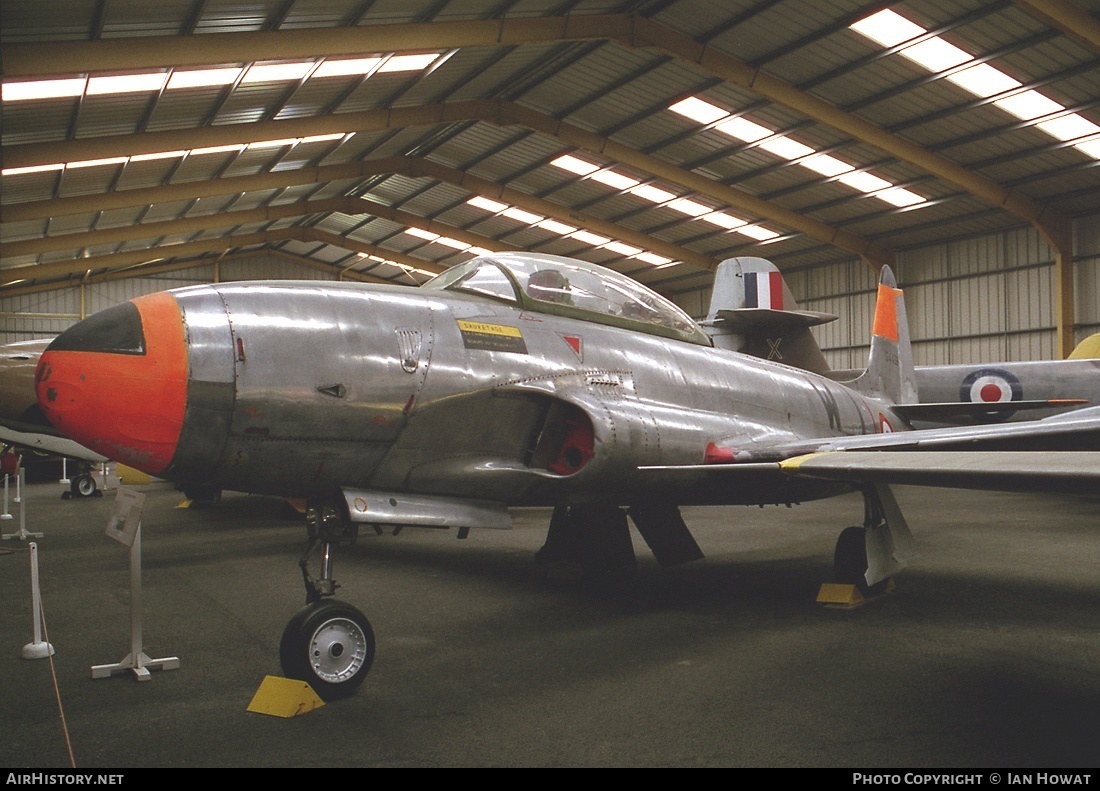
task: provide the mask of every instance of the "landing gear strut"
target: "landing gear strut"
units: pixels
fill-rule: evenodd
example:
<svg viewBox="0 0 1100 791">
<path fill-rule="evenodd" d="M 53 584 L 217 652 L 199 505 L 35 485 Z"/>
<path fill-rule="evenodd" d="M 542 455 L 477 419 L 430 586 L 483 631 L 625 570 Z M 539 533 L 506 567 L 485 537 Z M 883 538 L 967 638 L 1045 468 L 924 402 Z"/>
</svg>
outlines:
<svg viewBox="0 0 1100 791">
<path fill-rule="evenodd" d="M 625 510 L 613 505 L 591 504 L 571 507 L 559 506 L 554 509 L 545 544 L 536 554 L 535 559 L 540 565 L 558 567 L 559 572 L 574 576 L 584 576 L 591 580 L 606 581 L 630 576 L 638 570 Z"/>
<path fill-rule="evenodd" d="M 834 573 L 837 583 L 854 585 L 864 597 L 876 596 L 886 592 L 892 575 L 904 567 L 908 560 L 916 556 L 915 544 L 905 520 L 889 487 L 882 484 L 869 484 L 862 487 L 864 502 L 864 526 L 851 526 L 842 531 L 837 541 L 834 554 Z"/>
<path fill-rule="evenodd" d="M 299 563 L 306 589 L 306 606 L 287 623 L 280 644 L 280 659 L 283 671 L 288 677 L 306 681 L 324 701 L 350 696 L 364 680 L 371 667 L 375 652 L 375 637 L 370 622 L 358 609 L 349 604 L 330 598 L 339 586 L 332 575 L 332 550 L 341 540 L 352 544 L 357 538 L 357 526 L 348 519 L 343 502 L 334 500 L 307 503 L 306 518 L 309 543 Z M 320 577 L 315 579 L 308 571 L 310 558 L 320 550 Z"/>
</svg>

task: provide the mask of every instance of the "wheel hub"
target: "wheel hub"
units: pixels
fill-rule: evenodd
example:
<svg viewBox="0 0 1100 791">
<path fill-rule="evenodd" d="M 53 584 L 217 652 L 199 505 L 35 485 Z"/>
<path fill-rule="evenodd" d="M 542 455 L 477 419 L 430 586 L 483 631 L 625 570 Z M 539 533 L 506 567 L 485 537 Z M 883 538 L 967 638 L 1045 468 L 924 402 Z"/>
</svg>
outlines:
<svg viewBox="0 0 1100 791">
<path fill-rule="evenodd" d="M 310 662 L 317 676 L 324 681 L 331 683 L 338 683 L 355 675 L 364 664 L 367 653 L 367 640 L 362 630 L 351 619 L 335 618 L 324 623 L 315 631 L 310 642 Z"/>
</svg>

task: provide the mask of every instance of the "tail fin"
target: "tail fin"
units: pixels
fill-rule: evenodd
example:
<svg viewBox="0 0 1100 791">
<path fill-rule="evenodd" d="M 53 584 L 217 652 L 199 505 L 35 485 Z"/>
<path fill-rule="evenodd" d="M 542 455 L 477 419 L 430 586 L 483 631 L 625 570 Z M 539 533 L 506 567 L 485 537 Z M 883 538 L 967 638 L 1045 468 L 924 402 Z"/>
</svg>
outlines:
<svg viewBox="0 0 1100 791">
<path fill-rule="evenodd" d="M 910 404 L 918 401 L 915 372 L 903 292 L 897 287 L 895 278 L 889 266 L 884 266 L 880 277 L 868 364 L 866 371 L 849 385 L 860 392 L 873 397 L 882 398 L 898 404 Z"/>
<path fill-rule="evenodd" d="M 1089 336 L 1081 341 L 1070 354 L 1067 359 L 1091 359 L 1100 358 L 1100 333 Z"/>
<path fill-rule="evenodd" d="M 765 258 L 741 257 L 724 260 L 716 270 L 709 312 L 703 324 L 717 347 L 777 361 L 817 373 L 825 373 L 830 367 L 808 327 L 836 320 L 836 315 L 800 310 L 777 267 Z"/>
</svg>

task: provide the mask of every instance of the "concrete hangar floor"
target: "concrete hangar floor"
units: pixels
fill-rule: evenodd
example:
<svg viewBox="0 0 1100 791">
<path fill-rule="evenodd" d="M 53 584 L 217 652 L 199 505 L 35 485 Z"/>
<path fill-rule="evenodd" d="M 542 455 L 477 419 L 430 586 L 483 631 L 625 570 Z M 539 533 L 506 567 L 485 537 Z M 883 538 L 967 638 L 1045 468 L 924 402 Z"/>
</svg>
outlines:
<svg viewBox="0 0 1100 791">
<path fill-rule="evenodd" d="M 1096 767 L 1100 726 L 1100 581 L 1097 571 L 1099 500 L 901 488 L 897 494 L 923 553 L 889 595 L 856 609 L 833 609 L 815 602 L 819 585 L 830 580 L 833 543 L 842 527 L 861 521 L 858 495 L 789 508 L 689 508 L 684 514 L 707 558 L 675 569 L 660 569 L 637 539 L 639 571 L 635 581 L 609 591 L 543 575 L 533 561 L 550 514 L 542 510 L 517 511 L 513 531 L 476 531 L 460 542 L 452 532 L 406 529 L 396 536 L 365 531 L 357 544 L 337 551 L 338 597 L 360 607 L 372 621 L 379 646 L 372 671 L 355 695 L 289 718 L 247 710 L 265 676 L 281 676 L 277 652 L 283 626 L 305 601 L 297 562 L 306 541 L 301 517 L 282 500 L 228 493 L 214 506 L 178 510 L 179 492 L 155 483 L 147 487 L 142 524 L 143 647 L 150 658 L 177 656 L 181 665 L 138 683 L 131 673 L 93 681 L 89 668 L 122 660 L 130 641 L 129 550 L 104 534 L 116 498 L 61 499 L 62 486 L 52 481 L 26 487 L 27 529 L 45 533 L 37 539 L 43 608 L 54 660 L 20 658 L 21 648 L 33 640 L 27 542 L 0 542 L 0 710 L 4 711 L 0 766 L 15 769 L 190 767 L 834 767 L 854 768 Z M 6 535 L 18 530 L 18 517 L 0 524 Z"/>
</svg>

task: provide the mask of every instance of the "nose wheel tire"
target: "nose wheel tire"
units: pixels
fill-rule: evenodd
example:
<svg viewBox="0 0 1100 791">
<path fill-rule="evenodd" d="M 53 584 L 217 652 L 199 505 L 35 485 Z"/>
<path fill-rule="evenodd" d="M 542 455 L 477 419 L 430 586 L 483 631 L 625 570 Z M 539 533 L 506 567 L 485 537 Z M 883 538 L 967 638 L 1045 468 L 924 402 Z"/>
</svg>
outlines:
<svg viewBox="0 0 1100 791">
<path fill-rule="evenodd" d="M 369 621 L 358 609 L 346 603 L 330 599 L 312 603 L 301 610 L 287 623 L 280 645 L 280 660 L 285 676 L 307 682 L 322 700 L 332 700 L 350 696 L 365 679 L 373 662 L 375 650 L 375 637 Z"/>
</svg>

